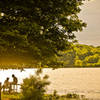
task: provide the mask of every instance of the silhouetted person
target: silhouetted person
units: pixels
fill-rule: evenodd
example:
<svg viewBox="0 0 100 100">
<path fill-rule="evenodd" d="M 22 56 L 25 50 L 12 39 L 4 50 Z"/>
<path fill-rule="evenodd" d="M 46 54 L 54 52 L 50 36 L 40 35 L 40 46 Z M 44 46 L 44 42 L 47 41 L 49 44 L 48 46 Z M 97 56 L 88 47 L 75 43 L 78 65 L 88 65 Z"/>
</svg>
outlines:
<svg viewBox="0 0 100 100">
<path fill-rule="evenodd" d="M 13 81 L 11 83 L 12 91 L 16 91 L 17 93 L 17 85 L 18 81 L 17 77 L 13 74 L 12 75 Z"/>
<path fill-rule="evenodd" d="M 17 77 L 13 74 L 12 73 L 13 82 L 12 83 L 13 85 L 17 85 L 18 81 Z"/>
<path fill-rule="evenodd" d="M 2 86 L 3 90 L 4 93 L 5 89 L 8 89 L 9 93 L 11 89 L 11 85 L 9 81 L 9 80 L 8 76 L 4 82 L 4 85 Z"/>
</svg>

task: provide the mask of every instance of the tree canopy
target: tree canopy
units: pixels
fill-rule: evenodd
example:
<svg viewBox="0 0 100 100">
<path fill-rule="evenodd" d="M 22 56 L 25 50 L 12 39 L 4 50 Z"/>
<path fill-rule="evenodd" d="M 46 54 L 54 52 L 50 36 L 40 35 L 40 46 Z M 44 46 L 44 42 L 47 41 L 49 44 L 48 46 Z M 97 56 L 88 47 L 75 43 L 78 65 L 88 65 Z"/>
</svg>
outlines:
<svg viewBox="0 0 100 100">
<path fill-rule="evenodd" d="M 87 67 L 100 67 L 100 47 L 99 46 L 97 47 L 85 45 L 79 44 L 75 44 L 77 45 L 74 45 L 73 49 L 69 50 L 67 50 L 67 51 L 62 53 L 62 57 L 60 57 L 57 59 L 61 62 L 63 62 L 63 67 L 84 67 L 82 68 Z"/>
<path fill-rule="evenodd" d="M 83 29 L 86 25 L 82 20 L 80 20 L 77 14 L 81 11 L 80 7 L 82 4 L 82 0 L 3 0 L 1 1 L 0 2 L 0 54 L 2 61 L 7 59 L 8 61 L 12 59 L 12 61 L 21 61 L 20 59 L 22 59 L 27 62 L 30 61 L 34 63 L 41 62 L 41 63 L 46 62 L 51 59 L 57 56 L 59 51 L 61 51 L 65 50 L 69 48 L 71 43 L 75 42 L 75 37 L 74 32 L 82 31 Z"/>
</svg>

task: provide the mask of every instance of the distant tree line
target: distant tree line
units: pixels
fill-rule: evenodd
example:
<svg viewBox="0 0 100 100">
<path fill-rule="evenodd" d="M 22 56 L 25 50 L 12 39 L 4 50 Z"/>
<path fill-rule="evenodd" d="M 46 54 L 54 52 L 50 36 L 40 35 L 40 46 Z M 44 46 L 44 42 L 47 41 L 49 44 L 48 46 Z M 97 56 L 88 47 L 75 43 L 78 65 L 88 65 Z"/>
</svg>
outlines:
<svg viewBox="0 0 100 100">
<path fill-rule="evenodd" d="M 79 44 L 76 45 L 75 44 L 71 50 L 68 50 L 62 53 L 62 56 L 57 60 L 62 63 L 63 63 L 63 67 L 100 67 L 100 46 L 97 47 L 85 45 Z"/>
<path fill-rule="evenodd" d="M 92 46 L 79 44 L 74 44 L 76 45 L 72 45 L 69 49 L 70 50 L 66 50 L 62 52 L 60 52 L 59 51 L 58 56 L 55 57 L 48 61 L 45 61 L 44 59 L 43 63 L 38 62 L 36 65 L 33 61 L 33 63 L 29 62 L 31 63 L 20 63 L 16 64 L 18 63 L 13 64 L 13 62 L 8 64 L 7 64 L 8 62 L 4 64 L 1 64 L 2 62 L 2 58 L 0 58 L 1 59 L 0 61 L 0 68 L 35 68 L 33 67 L 38 68 L 40 67 L 45 68 L 49 68 L 47 67 L 54 68 L 59 68 L 74 67 L 100 67 L 100 46 L 96 47 Z"/>
</svg>

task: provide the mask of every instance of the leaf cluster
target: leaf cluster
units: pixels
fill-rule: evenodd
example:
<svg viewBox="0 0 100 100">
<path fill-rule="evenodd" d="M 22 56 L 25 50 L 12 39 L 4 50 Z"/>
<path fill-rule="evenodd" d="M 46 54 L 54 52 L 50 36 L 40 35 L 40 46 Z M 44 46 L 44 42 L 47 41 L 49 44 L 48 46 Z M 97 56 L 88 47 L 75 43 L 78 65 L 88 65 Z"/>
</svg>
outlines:
<svg viewBox="0 0 100 100">
<path fill-rule="evenodd" d="M 81 10 L 80 7 L 82 4 L 82 0 L 34 0 L 3 0 L 1 1 L 0 2 L 0 50 L 0 55 L 5 58 L 5 56 L 13 58 L 18 58 L 22 59 L 23 57 L 26 58 L 24 61 L 25 62 L 27 61 L 27 58 L 31 60 L 29 61 L 45 62 L 51 59 L 49 59 L 49 58 L 57 56 L 59 51 L 61 51 L 65 50 L 69 48 L 71 43 L 73 43 L 75 40 L 75 36 L 74 32 L 81 31 L 82 31 L 85 26 L 86 28 L 86 22 L 85 24 L 82 20 L 81 21 L 77 15 Z"/>
</svg>

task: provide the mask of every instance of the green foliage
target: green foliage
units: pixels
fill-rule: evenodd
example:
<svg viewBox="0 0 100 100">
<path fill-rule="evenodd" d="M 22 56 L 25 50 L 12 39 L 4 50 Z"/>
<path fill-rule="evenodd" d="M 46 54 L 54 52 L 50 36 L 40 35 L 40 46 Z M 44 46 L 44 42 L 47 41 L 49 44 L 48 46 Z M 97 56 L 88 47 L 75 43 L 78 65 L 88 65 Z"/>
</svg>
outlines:
<svg viewBox="0 0 100 100">
<path fill-rule="evenodd" d="M 86 45 L 76 44 L 78 45 L 73 45 L 73 48 L 69 50 L 63 52 L 59 52 L 59 56 L 57 57 L 56 58 L 56 59 L 52 57 L 52 58 L 49 62 L 49 59 L 46 63 L 45 59 L 43 63 L 39 62 L 36 66 L 34 63 L 26 64 L 22 65 L 24 64 L 13 64 L 15 65 L 10 64 L 6 65 L 8 64 L 2 65 L 1 63 L 0 68 L 4 69 L 5 68 L 17 68 L 21 69 L 26 68 L 32 68 L 36 67 L 34 68 L 43 67 L 47 68 L 49 67 L 56 68 L 60 67 L 58 68 L 67 67 L 100 67 L 100 47 L 95 47 Z"/>
<path fill-rule="evenodd" d="M 73 45 L 73 49 L 62 53 L 63 56 L 57 59 L 60 61 L 63 61 L 63 67 L 75 67 L 73 66 L 80 67 L 93 67 L 91 66 L 96 67 L 100 67 L 100 47 L 95 47 L 86 45 L 82 45 L 78 44 L 77 45 Z"/>
<path fill-rule="evenodd" d="M 75 60 L 75 61 L 74 65 L 77 66 L 83 67 L 81 66 L 83 65 L 81 60 Z"/>
<path fill-rule="evenodd" d="M 20 100 L 21 96 L 21 94 L 20 93 L 10 94 L 3 94 L 2 92 L 1 96 L 2 100 L 6 100 L 7 99 L 8 100 Z M 5 98 L 6 98 L 6 99 L 5 99 Z"/>
<path fill-rule="evenodd" d="M 53 58 L 51 62 L 49 62 L 47 67 L 51 67 L 55 68 L 59 67 L 63 68 L 61 67 L 75 67 L 73 66 L 80 67 L 93 67 L 91 66 L 96 67 L 100 67 L 100 47 L 89 46 L 87 45 L 75 44 L 77 45 L 73 45 L 71 49 L 63 52 L 59 52 L 59 55 L 55 61 L 55 58 L 53 63 Z"/>
<path fill-rule="evenodd" d="M 46 86 L 50 84 L 49 83 L 47 79 L 48 79 L 48 77 L 46 74 L 42 79 L 40 75 L 41 74 L 41 70 L 37 70 L 36 75 L 34 76 L 30 76 L 30 78 L 27 78 L 23 80 L 23 83 L 21 87 L 22 93 L 22 100 L 45 100 L 44 95 L 44 94 L 46 91 Z"/>
<path fill-rule="evenodd" d="M 83 95 L 74 94 L 72 93 L 73 94 L 69 93 L 66 95 L 58 95 L 57 93 L 56 97 L 54 94 L 45 94 L 44 98 L 46 99 L 44 100 L 90 100 L 88 99 Z M 21 94 L 20 93 L 18 94 L 12 94 L 14 95 L 10 94 L 2 94 L 2 100 L 4 99 L 5 100 L 5 99 L 9 100 L 7 99 L 14 100 L 21 100 Z"/>
<path fill-rule="evenodd" d="M 8 64 L 12 60 L 14 60 L 14 63 L 23 63 L 21 62 L 28 63 L 36 63 L 40 62 L 43 64 L 47 62 L 53 58 L 51 57 L 55 57 L 57 56 L 59 51 L 62 51 L 67 49 L 70 47 L 70 43 L 72 43 L 75 41 L 75 37 L 74 32 L 81 31 L 82 31 L 85 26 L 86 28 L 86 24 L 81 20 L 79 18 L 77 15 L 81 10 L 80 7 L 82 4 L 82 0 L 34 0 L 4 0 L 0 1 L 0 49 L 0 55 L 2 59 L 4 62 L 8 61 Z"/>
<path fill-rule="evenodd" d="M 80 98 L 79 95 L 78 95 L 74 93 L 75 94 L 69 93 L 65 96 L 68 98 L 74 98 L 79 99 Z"/>
<path fill-rule="evenodd" d="M 61 95 L 55 94 L 57 95 L 52 94 L 48 95 L 45 95 L 46 99 L 47 100 L 89 100 L 83 95 L 79 95 L 75 93 L 69 93 L 65 95 Z"/>
<path fill-rule="evenodd" d="M 100 58 L 100 56 L 98 54 L 94 54 L 94 55 L 86 57 L 85 60 L 87 63 L 97 63 Z"/>
</svg>

